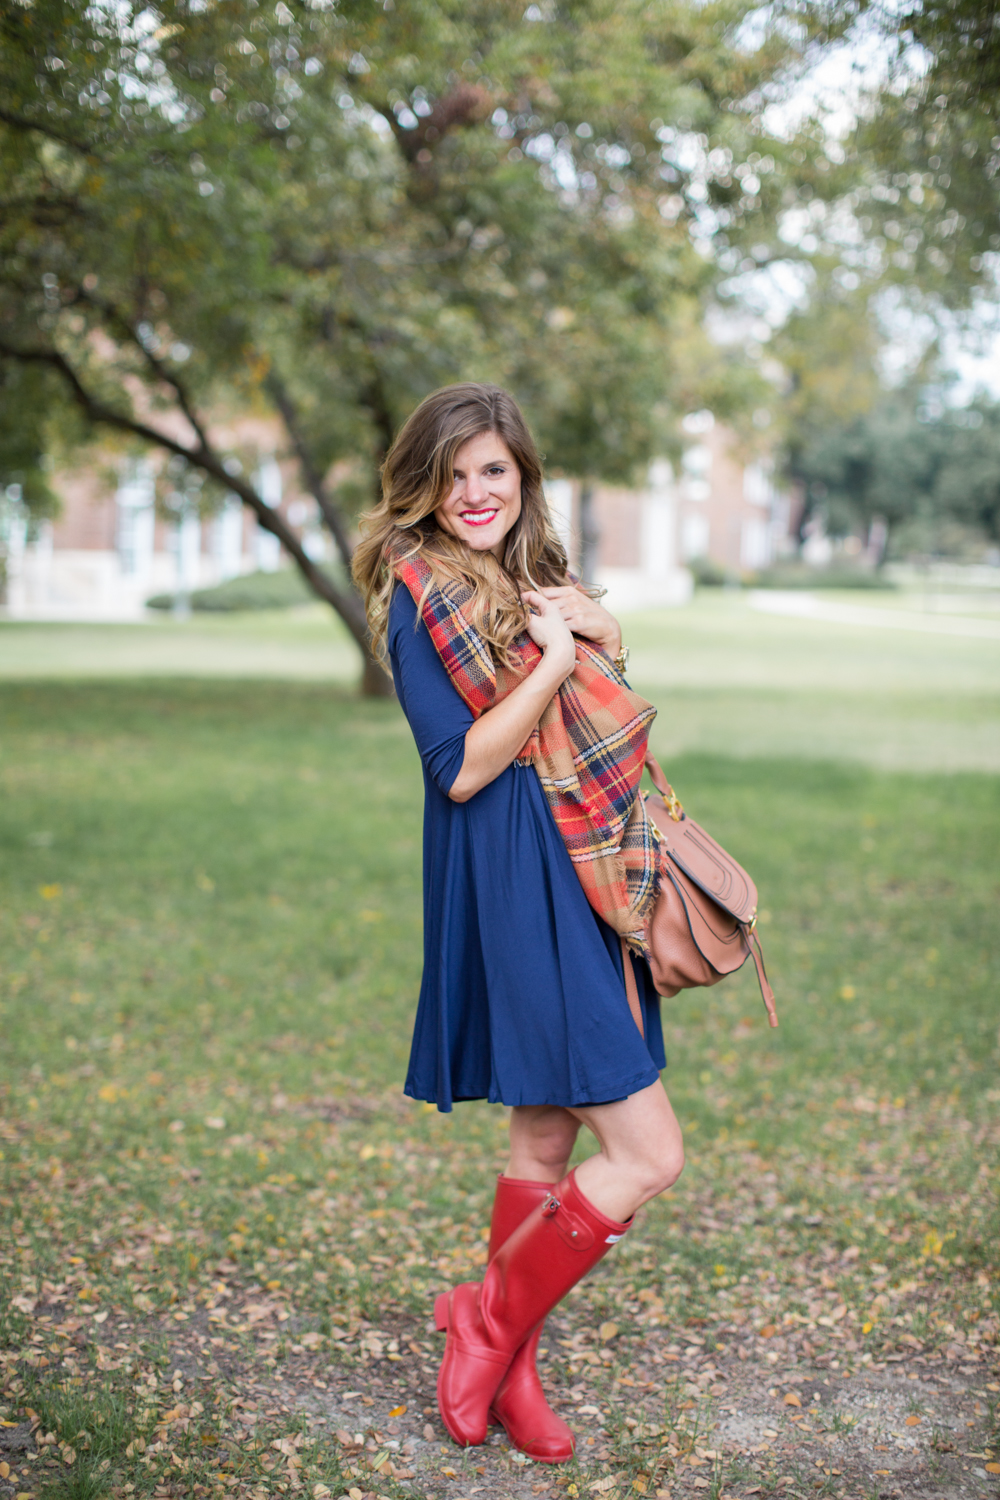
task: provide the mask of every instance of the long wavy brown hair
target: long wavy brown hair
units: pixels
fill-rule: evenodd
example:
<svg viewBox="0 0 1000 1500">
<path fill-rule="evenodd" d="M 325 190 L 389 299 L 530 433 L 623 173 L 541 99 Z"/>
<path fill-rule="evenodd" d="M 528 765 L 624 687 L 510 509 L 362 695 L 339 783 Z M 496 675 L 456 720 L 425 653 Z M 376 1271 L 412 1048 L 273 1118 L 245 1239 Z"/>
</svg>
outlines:
<svg viewBox="0 0 1000 1500">
<path fill-rule="evenodd" d="M 382 466 L 382 500 L 360 520 L 362 537 L 354 553 L 352 572 L 364 602 L 376 654 L 385 666 L 388 611 L 396 581 L 393 569 L 398 560 L 418 555 L 431 567 L 433 583 L 451 581 L 467 584 L 473 592 L 462 608 L 498 660 L 510 661 L 512 644 L 525 627 L 527 614 L 520 597 L 521 589 L 563 585 L 569 582 L 566 552 L 553 527 L 542 487 L 542 469 L 538 451 L 518 405 L 508 392 L 495 386 L 469 382 L 442 387 L 423 400 L 401 428 Z M 465 442 L 484 433 L 495 433 L 503 439 L 519 467 L 521 482 L 521 514 L 506 536 L 502 562 L 490 552 L 476 552 L 439 527 L 435 513 L 452 489 L 455 455 Z"/>
</svg>

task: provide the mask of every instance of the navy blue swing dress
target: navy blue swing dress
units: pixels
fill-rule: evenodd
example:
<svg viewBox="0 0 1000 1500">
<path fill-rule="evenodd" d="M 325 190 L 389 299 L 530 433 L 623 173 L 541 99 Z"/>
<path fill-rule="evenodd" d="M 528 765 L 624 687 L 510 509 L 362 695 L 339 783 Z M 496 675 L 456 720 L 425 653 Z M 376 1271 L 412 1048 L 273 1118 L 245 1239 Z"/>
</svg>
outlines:
<svg viewBox="0 0 1000 1500">
<path fill-rule="evenodd" d="M 405 1093 L 448 1112 L 457 1100 L 485 1099 L 507 1105 L 579 1106 L 621 1100 L 655 1082 L 665 1061 L 659 1003 L 646 961 L 635 960 L 634 969 L 645 1022 L 644 1041 L 628 1009 L 619 936 L 589 906 L 533 767 L 513 764 L 464 804 L 453 802 L 447 794 L 463 764 L 466 734 L 475 719 L 452 683 L 406 587 L 398 584 L 390 604 L 388 646 L 396 690 L 422 759 L 425 788 L 423 857 L 424 967 Z"/>
</svg>

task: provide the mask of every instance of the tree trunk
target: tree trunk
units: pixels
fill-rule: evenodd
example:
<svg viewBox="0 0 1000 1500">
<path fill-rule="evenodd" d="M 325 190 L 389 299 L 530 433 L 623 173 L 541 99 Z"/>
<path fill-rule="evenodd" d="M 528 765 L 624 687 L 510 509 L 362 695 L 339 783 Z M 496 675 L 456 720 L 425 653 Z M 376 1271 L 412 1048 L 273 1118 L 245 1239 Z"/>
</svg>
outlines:
<svg viewBox="0 0 1000 1500">
<path fill-rule="evenodd" d="M 374 658 L 370 653 L 366 657 L 363 673 L 361 691 L 363 697 L 374 698 L 392 698 L 396 694 L 392 678 Z"/>
</svg>

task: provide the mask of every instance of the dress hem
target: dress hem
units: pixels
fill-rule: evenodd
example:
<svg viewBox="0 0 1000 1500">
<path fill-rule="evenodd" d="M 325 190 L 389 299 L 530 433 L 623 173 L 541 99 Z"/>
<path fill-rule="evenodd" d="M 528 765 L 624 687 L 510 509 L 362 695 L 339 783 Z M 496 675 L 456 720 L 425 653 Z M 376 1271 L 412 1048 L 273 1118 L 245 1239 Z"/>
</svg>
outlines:
<svg viewBox="0 0 1000 1500">
<path fill-rule="evenodd" d="M 505 1107 L 543 1106 L 567 1108 L 594 1107 L 623 1100 L 649 1086 L 658 1080 L 661 1071 L 652 1063 L 650 1068 L 616 1088 L 614 1092 L 600 1099 L 584 1098 L 504 1099 L 490 1091 L 471 1095 L 453 1095 L 449 1101 L 439 1102 L 434 1089 L 420 1090 L 408 1080 L 403 1091 L 406 1097 L 436 1106 L 439 1112 L 449 1113 L 455 1103 L 483 1101 L 501 1104 Z"/>
</svg>

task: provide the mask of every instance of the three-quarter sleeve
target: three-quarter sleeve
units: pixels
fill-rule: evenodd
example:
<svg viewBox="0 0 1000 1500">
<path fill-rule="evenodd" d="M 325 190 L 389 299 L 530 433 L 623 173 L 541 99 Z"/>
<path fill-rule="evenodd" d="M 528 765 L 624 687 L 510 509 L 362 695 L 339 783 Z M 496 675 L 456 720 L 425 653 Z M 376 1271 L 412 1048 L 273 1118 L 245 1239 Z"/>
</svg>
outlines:
<svg viewBox="0 0 1000 1500">
<path fill-rule="evenodd" d="M 418 620 L 416 605 L 405 586 L 398 585 L 393 595 L 389 616 L 388 644 L 396 692 L 411 729 L 424 766 L 441 792 L 447 796 L 461 769 L 465 754 L 465 736 L 474 721 L 473 715 L 453 685 L 423 622 Z"/>
</svg>

